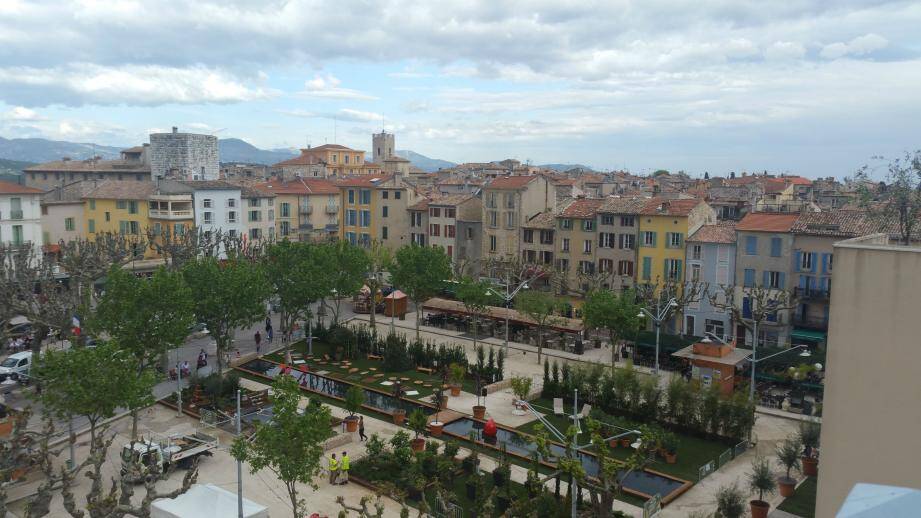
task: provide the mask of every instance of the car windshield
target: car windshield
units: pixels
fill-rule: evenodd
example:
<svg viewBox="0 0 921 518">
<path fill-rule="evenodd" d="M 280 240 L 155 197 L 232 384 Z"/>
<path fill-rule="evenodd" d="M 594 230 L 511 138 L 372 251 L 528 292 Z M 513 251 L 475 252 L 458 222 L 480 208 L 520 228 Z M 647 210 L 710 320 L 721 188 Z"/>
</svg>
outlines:
<svg viewBox="0 0 921 518">
<path fill-rule="evenodd" d="M 18 359 L 14 358 L 6 358 L 1 364 L 0 362 L 0 367 L 13 367 L 17 365 L 18 361 Z"/>
</svg>

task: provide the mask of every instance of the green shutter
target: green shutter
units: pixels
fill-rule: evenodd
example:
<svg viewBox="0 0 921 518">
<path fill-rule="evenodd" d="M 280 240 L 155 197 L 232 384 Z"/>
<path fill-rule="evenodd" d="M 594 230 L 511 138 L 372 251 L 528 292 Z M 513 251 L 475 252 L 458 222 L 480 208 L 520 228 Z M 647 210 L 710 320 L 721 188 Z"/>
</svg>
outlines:
<svg viewBox="0 0 921 518">
<path fill-rule="evenodd" d="M 643 267 L 642 276 L 643 280 L 651 280 L 651 265 L 652 257 L 643 257 Z"/>
</svg>

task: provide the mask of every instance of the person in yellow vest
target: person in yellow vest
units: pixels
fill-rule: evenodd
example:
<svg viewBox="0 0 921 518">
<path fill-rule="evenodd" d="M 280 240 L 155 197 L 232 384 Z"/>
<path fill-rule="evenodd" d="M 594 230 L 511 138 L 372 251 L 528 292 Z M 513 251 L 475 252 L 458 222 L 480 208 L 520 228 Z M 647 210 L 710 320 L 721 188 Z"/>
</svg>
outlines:
<svg viewBox="0 0 921 518">
<path fill-rule="evenodd" d="M 339 471 L 339 462 L 336 457 L 336 453 L 332 453 L 329 462 L 329 473 L 330 477 L 329 482 L 333 485 L 337 484 L 338 477 Z"/>
<path fill-rule="evenodd" d="M 346 484 L 348 483 L 350 463 L 350 459 L 347 452 L 343 451 L 341 459 L 340 470 L 339 484 Z"/>
</svg>

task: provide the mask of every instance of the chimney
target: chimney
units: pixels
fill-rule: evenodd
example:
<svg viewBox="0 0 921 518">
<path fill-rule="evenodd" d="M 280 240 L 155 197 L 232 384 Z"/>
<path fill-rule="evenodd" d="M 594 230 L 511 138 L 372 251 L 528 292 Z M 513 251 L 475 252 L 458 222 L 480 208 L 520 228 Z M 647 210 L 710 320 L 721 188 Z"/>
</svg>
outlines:
<svg viewBox="0 0 921 518">
<path fill-rule="evenodd" d="M 178 132 L 178 128 L 175 126 L 173 126 L 172 129 L 172 133 L 175 134 Z"/>
</svg>

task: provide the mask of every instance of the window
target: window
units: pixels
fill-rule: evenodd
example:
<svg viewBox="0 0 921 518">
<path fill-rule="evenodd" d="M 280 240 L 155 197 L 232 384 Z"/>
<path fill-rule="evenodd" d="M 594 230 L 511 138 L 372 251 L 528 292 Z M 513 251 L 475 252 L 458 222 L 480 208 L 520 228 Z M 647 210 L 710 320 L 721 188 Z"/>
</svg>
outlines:
<svg viewBox="0 0 921 518">
<path fill-rule="evenodd" d="M 382 190 L 382 199 L 388 199 L 389 197 L 389 191 L 384 190 L 383 192 Z"/>
<path fill-rule="evenodd" d="M 627 227 L 631 227 L 635 226 L 635 217 L 633 216 L 621 216 L 620 222 L 621 226 Z"/>
<path fill-rule="evenodd" d="M 203 212 L 203 223 L 206 224 L 212 224 L 213 222 L 213 213 L 211 212 Z"/>
<path fill-rule="evenodd" d="M 468 227 L 467 229 L 466 227 L 466 239 L 469 239 L 467 240 L 473 239 L 474 232 L 472 227 Z"/>
<path fill-rule="evenodd" d="M 523 242 L 528 243 L 533 243 L 533 230 L 529 229 L 525 229 L 524 231 L 523 229 Z"/>
<path fill-rule="evenodd" d="M 551 264 L 553 260 L 553 253 L 549 251 L 541 251 L 540 253 L 539 251 L 540 262 L 543 264 Z"/>
<path fill-rule="evenodd" d="M 430 236 L 437 237 L 435 236 L 440 236 L 440 225 L 438 224 L 430 224 Z"/>
<path fill-rule="evenodd" d="M 96 201 L 95 199 L 91 199 L 90 201 L 89 199 L 89 206 L 91 210 L 96 210 Z"/>
<path fill-rule="evenodd" d="M 257 240 L 261 237 L 261 232 L 259 228 L 254 228 L 249 230 L 249 236 L 251 240 Z"/>
<path fill-rule="evenodd" d="M 108 222 L 110 221 L 110 212 L 105 212 L 105 221 Z"/>
<path fill-rule="evenodd" d="M 350 189 L 349 191 L 348 189 L 348 203 L 352 205 L 355 201 L 355 191 Z"/>
<path fill-rule="evenodd" d="M 583 253 L 586 254 L 591 254 L 592 252 L 592 240 L 584 240 L 583 247 Z"/>
<path fill-rule="evenodd" d="M 554 240 L 554 232 L 551 230 L 540 230 L 540 244 L 553 244 Z"/>
<path fill-rule="evenodd" d="M 488 214 L 488 218 L 489 226 L 493 228 L 497 228 L 497 214 L 499 214 L 495 211 L 489 211 Z"/>
<path fill-rule="evenodd" d="M 764 286 L 774 289 L 784 289 L 785 277 L 783 272 L 771 271 L 764 271 L 764 277 L 763 282 Z"/>
<path fill-rule="evenodd" d="M 492 252 L 496 252 L 497 248 L 496 240 L 496 236 L 494 235 L 490 235 L 489 238 L 489 250 Z"/>
<path fill-rule="evenodd" d="M 770 253 L 772 257 L 781 257 L 782 251 L 782 239 L 779 237 L 772 237 L 771 240 L 771 251 Z"/>
<path fill-rule="evenodd" d="M 801 270 L 812 271 L 814 263 L 813 259 L 814 253 L 801 253 Z"/>
<path fill-rule="evenodd" d="M 667 245 L 668 248 L 682 248 L 682 234 L 673 232 L 671 233 L 666 233 Z"/>
<path fill-rule="evenodd" d="M 422 227 L 422 212 L 410 212 L 411 222 L 411 227 Z"/>
<path fill-rule="evenodd" d="M 624 276 L 628 276 L 632 277 L 634 273 L 634 265 L 633 261 L 629 260 L 619 260 L 618 263 L 618 275 Z"/>
<path fill-rule="evenodd" d="M 430 217 L 440 217 L 441 215 L 441 209 L 437 207 L 434 207 L 430 209 Z"/>
<path fill-rule="evenodd" d="M 361 210 L 360 213 L 360 227 L 370 227 L 371 219 L 371 212 L 368 210 Z"/>
<path fill-rule="evenodd" d="M 569 252 L 570 250 L 570 239 L 568 238 L 563 238 L 562 241 L 562 251 L 565 252 Z"/>
<path fill-rule="evenodd" d="M 629 250 L 635 250 L 635 234 L 620 234 L 618 237 L 619 242 L 618 245 L 620 249 Z"/>
<path fill-rule="evenodd" d="M 601 219 L 601 224 L 604 225 L 613 225 L 614 223 L 614 216 L 611 214 L 602 214 Z"/>
<path fill-rule="evenodd" d="M 398 200 L 401 199 L 401 191 L 394 191 L 394 199 Z"/>
<path fill-rule="evenodd" d="M 828 259 L 827 260 L 827 273 L 831 273 L 833 269 L 833 254 L 827 254 Z"/>
<path fill-rule="evenodd" d="M 96 232 L 95 227 L 95 220 L 93 219 L 89 219 L 88 222 L 88 229 L 89 233 L 94 233 Z"/>
<path fill-rule="evenodd" d="M 719 320 L 705 319 L 705 327 L 704 329 L 705 333 L 709 333 L 721 338 L 725 338 L 725 333 L 724 322 Z"/>
<path fill-rule="evenodd" d="M 388 227 L 384 226 L 382 228 L 382 239 L 386 240 L 387 238 L 388 240 Z"/>
<path fill-rule="evenodd" d="M 665 259 L 664 270 L 665 275 L 668 280 L 677 281 L 681 280 L 681 269 L 682 261 L 678 259 Z"/>
<path fill-rule="evenodd" d="M 202 203 L 203 208 L 212 208 L 212 200 L 210 199 L 204 199 L 203 198 Z"/>
<path fill-rule="evenodd" d="M 754 277 L 755 273 L 754 269 L 744 269 L 744 276 L 743 287 L 754 287 Z"/>
<path fill-rule="evenodd" d="M 13 245 L 18 246 L 22 245 L 24 243 L 23 234 L 23 225 L 15 225 L 12 227 L 13 233 Z"/>
<path fill-rule="evenodd" d="M 614 248 L 616 241 L 616 234 L 612 233 L 599 233 L 599 248 Z"/>
<path fill-rule="evenodd" d="M 453 225 L 445 225 L 445 236 L 449 238 L 454 238 L 456 234 L 455 228 L 457 228 Z"/>
<path fill-rule="evenodd" d="M 126 209 L 127 207 L 127 201 L 125 200 L 117 200 L 116 203 L 116 208 L 122 210 Z"/>
<path fill-rule="evenodd" d="M 452 245 L 448 245 L 446 249 L 446 253 L 449 258 L 453 258 L 453 247 Z"/>
<path fill-rule="evenodd" d="M 65 230 L 68 231 L 74 231 L 75 227 L 75 221 L 73 217 L 67 217 L 69 218 L 65 218 Z"/>
<path fill-rule="evenodd" d="M 487 197 L 486 198 L 486 207 L 491 208 L 497 208 L 497 193 L 493 192 L 494 193 L 488 193 Z"/>
<path fill-rule="evenodd" d="M 261 205 L 261 199 L 259 198 L 249 198 L 249 207 L 260 207 Z"/>
<path fill-rule="evenodd" d="M 559 270 L 562 272 L 568 272 L 569 268 L 569 260 L 567 259 L 560 259 L 558 265 Z"/>
<path fill-rule="evenodd" d="M 353 209 L 346 210 L 346 225 L 353 226 L 357 225 L 357 211 Z"/>
<path fill-rule="evenodd" d="M 600 273 L 608 273 L 613 272 L 614 264 L 613 260 L 609 259 L 600 259 L 598 263 L 598 268 Z"/>
<path fill-rule="evenodd" d="M 137 214 L 138 212 L 138 202 L 133 200 L 128 202 L 128 210 L 129 214 Z"/>
<path fill-rule="evenodd" d="M 388 206 L 383 206 L 382 209 L 382 216 L 383 218 L 387 218 L 388 216 Z"/>
<path fill-rule="evenodd" d="M 746 255 L 757 255 L 757 236 L 746 236 L 745 243 L 745 251 Z"/>
<path fill-rule="evenodd" d="M 350 158 L 351 157 L 347 154 L 344 154 L 344 164 L 349 164 Z"/>
<path fill-rule="evenodd" d="M 180 223 L 175 223 L 173 229 L 174 235 L 179 236 L 181 236 L 185 234 L 185 227 L 184 225 Z"/>
<path fill-rule="evenodd" d="M 247 219 L 251 222 L 257 222 L 261 221 L 261 211 L 249 211 L 249 219 Z"/>
<path fill-rule="evenodd" d="M 702 246 L 698 244 L 694 244 L 692 248 L 692 259 L 696 260 L 700 260 L 702 255 Z"/>
<path fill-rule="evenodd" d="M 505 203 L 505 208 L 510 209 L 514 209 L 515 207 L 515 194 L 513 193 L 507 193 L 504 195 Z"/>
<path fill-rule="evenodd" d="M 237 219 L 237 216 L 236 211 L 228 211 L 227 216 L 227 222 L 230 223 L 236 223 Z"/>
<path fill-rule="evenodd" d="M 280 217 L 285 218 L 289 218 L 290 216 L 290 203 L 286 202 L 282 202 L 280 208 Z"/>
<path fill-rule="evenodd" d="M 656 247 L 656 232 L 649 231 L 645 231 L 643 234 L 643 247 Z"/>
<path fill-rule="evenodd" d="M 561 219 L 560 222 L 560 228 L 566 230 L 571 229 L 572 227 L 572 220 L 570 219 Z"/>
<path fill-rule="evenodd" d="M 236 201 L 234 198 L 230 198 L 226 200 L 226 206 L 230 208 L 235 208 L 236 206 Z"/>
<path fill-rule="evenodd" d="M 701 265 L 697 264 L 693 264 L 691 267 L 691 282 L 700 282 Z"/>
<path fill-rule="evenodd" d="M 515 228 L 516 224 L 516 213 L 512 212 L 506 212 L 506 228 Z"/>
<path fill-rule="evenodd" d="M 582 227 L 583 231 L 594 231 L 594 227 L 595 221 L 593 220 L 583 220 L 582 223 Z"/>
<path fill-rule="evenodd" d="M 267 213 L 267 220 L 270 221 L 274 221 L 274 209 L 270 209 Z"/>
<path fill-rule="evenodd" d="M 454 208 L 445 208 L 444 210 L 445 212 L 444 217 L 453 219 L 456 218 L 456 209 Z"/>
<path fill-rule="evenodd" d="M 595 269 L 594 263 L 590 261 L 579 261 L 579 271 L 583 274 L 593 274 Z"/>
<path fill-rule="evenodd" d="M 370 204 L 371 202 L 371 191 L 366 189 L 364 189 L 360 191 L 360 203 L 363 204 Z"/>
<path fill-rule="evenodd" d="M 129 223 L 128 227 L 130 234 L 135 235 L 139 234 L 140 226 L 139 227 L 139 222 L 135 221 L 131 221 L 127 222 Z"/>
</svg>

